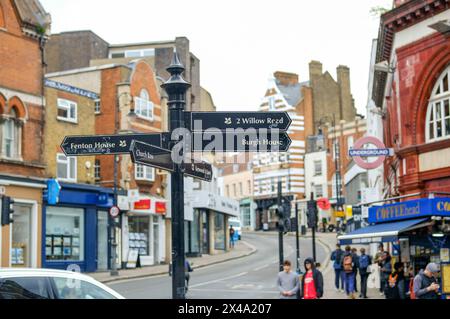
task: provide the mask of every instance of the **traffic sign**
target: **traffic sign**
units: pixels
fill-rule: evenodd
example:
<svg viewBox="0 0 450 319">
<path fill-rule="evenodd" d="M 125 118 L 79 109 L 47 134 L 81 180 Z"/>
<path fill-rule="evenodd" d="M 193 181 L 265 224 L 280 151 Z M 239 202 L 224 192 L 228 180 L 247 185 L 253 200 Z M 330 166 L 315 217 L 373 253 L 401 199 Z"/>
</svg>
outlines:
<svg viewBox="0 0 450 319">
<path fill-rule="evenodd" d="M 383 142 L 377 138 L 372 136 L 366 136 L 357 141 L 354 145 L 353 149 L 349 150 L 349 154 L 353 159 L 358 166 L 364 169 L 375 169 L 382 165 L 385 160 L 387 156 L 393 156 L 393 150 L 387 148 Z M 376 161 L 370 162 L 363 158 L 377 157 Z M 377 148 L 364 148 L 365 145 L 373 145 Z"/>
<path fill-rule="evenodd" d="M 120 211 L 119 207 L 115 206 L 112 206 L 109 211 L 110 216 L 113 218 L 115 218 L 119 216 L 120 212 Z"/>
<path fill-rule="evenodd" d="M 168 133 L 162 133 L 158 134 L 142 134 L 120 135 L 108 135 L 86 136 L 66 136 L 62 142 L 61 147 L 66 156 L 105 155 L 124 154 L 128 154 L 130 151 L 131 142 L 134 140 L 152 145 L 158 147 L 163 147 L 168 137 Z"/>
<path fill-rule="evenodd" d="M 258 131 L 255 131 L 256 133 L 249 134 L 245 133 L 218 133 L 208 132 L 204 133 L 200 132 L 193 132 L 191 144 L 192 146 L 192 152 L 207 152 L 211 151 L 222 152 L 287 152 L 292 142 L 289 136 L 286 132 L 282 132 L 274 133 L 271 129 L 267 132 L 262 133 Z"/>
<path fill-rule="evenodd" d="M 212 166 L 209 164 L 205 162 L 200 163 L 196 163 L 192 162 L 194 163 L 185 163 L 183 166 L 183 172 L 184 174 L 194 178 L 210 182 L 212 181 Z"/>
<path fill-rule="evenodd" d="M 129 149 L 133 163 L 154 167 L 173 172 L 175 171 L 175 165 L 172 160 L 171 151 L 156 147 L 152 145 L 137 141 L 132 141 L 130 151 Z"/>
<path fill-rule="evenodd" d="M 247 129 L 278 129 L 284 131 L 288 129 L 292 122 L 291 118 L 287 112 L 185 112 L 187 126 L 194 132 L 202 132 L 208 130 L 226 131 L 228 129 L 233 129 L 238 128 L 246 130 Z"/>
</svg>

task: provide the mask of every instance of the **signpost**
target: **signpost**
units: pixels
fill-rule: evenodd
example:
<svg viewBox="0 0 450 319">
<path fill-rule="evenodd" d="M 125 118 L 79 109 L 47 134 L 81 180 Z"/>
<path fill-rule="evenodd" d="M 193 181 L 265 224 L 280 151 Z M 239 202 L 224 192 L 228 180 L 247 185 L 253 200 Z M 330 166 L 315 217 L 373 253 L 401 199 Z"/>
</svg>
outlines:
<svg viewBox="0 0 450 319">
<path fill-rule="evenodd" d="M 175 166 L 172 160 L 171 154 L 172 155 L 171 151 L 160 148 L 155 146 L 140 142 L 136 141 L 132 141 L 130 149 L 130 153 L 132 158 L 133 163 L 138 164 L 150 166 L 173 172 L 175 171 Z"/>
<path fill-rule="evenodd" d="M 212 166 L 206 162 L 196 163 L 186 163 L 186 153 L 218 151 L 223 152 L 287 152 L 292 142 L 287 132 L 292 121 L 287 112 L 238 112 L 234 113 L 224 112 L 184 112 L 186 101 L 186 93 L 191 85 L 183 79 L 184 68 L 179 59 L 178 54 L 174 53 L 172 63 L 167 69 L 170 75 L 169 80 L 162 85 L 168 95 L 168 102 L 170 126 L 170 132 L 157 134 L 104 135 L 96 136 L 66 136 L 61 146 L 66 156 L 109 155 L 130 154 L 133 162 L 138 164 L 160 168 L 171 172 L 172 244 L 172 294 L 174 299 L 185 299 L 185 259 L 184 226 L 184 175 L 210 182 L 212 178 Z M 188 145 L 185 141 L 177 141 L 171 140 L 170 136 L 180 129 L 189 129 L 191 141 L 188 149 L 175 147 L 179 142 Z M 121 211 L 113 207 L 110 211 L 112 218 Z M 283 212 L 282 204 L 279 209 Z"/>
<path fill-rule="evenodd" d="M 287 112 L 231 112 L 186 112 L 185 114 L 187 123 L 191 131 L 196 132 L 208 130 L 216 130 L 224 132 L 228 129 L 233 129 L 238 127 L 245 130 L 250 129 L 277 129 L 285 132 L 293 122 Z"/>
<path fill-rule="evenodd" d="M 253 132 L 216 133 L 212 132 L 196 132 L 192 133 L 192 152 L 206 152 L 210 151 L 223 152 L 287 152 L 292 142 L 288 134 L 284 131 L 274 132 L 270 130 L 263 132 L 254 130 Z"/>
<path fill-rule="evenodd" d="M 106 155 L 129 154 L 132 140 L 150 144 L 157 147 L 162 147 L 168 136 L 164 133 L 160 134 L 144 134 L 122 135 L 109 135 L 87 136 L 69 136 L 65 137 L 61 145 L 61 147 L 66 156 Z"/>
</svg>

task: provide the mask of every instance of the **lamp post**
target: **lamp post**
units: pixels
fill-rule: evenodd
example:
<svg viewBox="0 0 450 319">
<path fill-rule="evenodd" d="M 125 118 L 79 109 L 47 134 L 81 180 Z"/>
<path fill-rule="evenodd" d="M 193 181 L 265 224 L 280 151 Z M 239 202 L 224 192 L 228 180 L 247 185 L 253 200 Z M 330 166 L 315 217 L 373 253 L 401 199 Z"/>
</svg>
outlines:
<svg viewBox="0 0 450 319">
<path fill-rule="evenodd" d="M 173 299 L 185 299 L 185 257 L 184 234 L 184 175 L 182 171 L 182 167 L 180 163 L 176 163 L 175 170 L 171 175 L 171 196 L 172 218 L 172 293 Z M 178 129 L 185 127 L 183 116 L 186 104 L 186 91 L 190 88 L 190 84 L 184 80 L 182 73 L 186 70 L 180 61 L 177 53 L 175 51 L 172 62 L 167 69 L 171 77 L 162 85 L 169 97 L 168 101 L 170 124 L 169 128 L 171 135 Z M 171 141 L 169 146 L 171 150 L 178 141 Z M 184 148 L 181 155 L 184 160 Z"/>
</svg>

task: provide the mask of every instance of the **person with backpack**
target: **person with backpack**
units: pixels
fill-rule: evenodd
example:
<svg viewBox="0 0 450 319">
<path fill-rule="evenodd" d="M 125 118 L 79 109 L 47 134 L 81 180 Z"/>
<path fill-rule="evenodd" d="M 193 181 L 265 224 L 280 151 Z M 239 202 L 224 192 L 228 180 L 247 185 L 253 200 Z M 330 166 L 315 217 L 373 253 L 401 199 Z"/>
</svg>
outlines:
<svg viewBox="0 0 450 319">
<path fill-rule="evenodd" d="M 304 263 L 306 273 L 303 275 L 301 285 L 300 295 L 301 299 L 320 299 L 323 295 L 323 276 L 321 272 L 317 269 L 315 265 L 315 261 L 311 258 L 307 258 Z"/>
<path fill-rule="evenodd" d="M 351 251 L 351 247 L 350 246 L 346 246 L 344 256 L 343 254 L 342 263 L 342 267 L 344 272 L 345 284 L 345 288 L 347 296 L 352 299 L 355 299 L 354 280 L 355 274 L 354 269 L 355 271 L 356 260 L 355 262 L 354 257 Z"/>
<path fill-rule="evenodd" d="M 332 252 L 331 259 L 333 262 L 334 260 L 333 266 L 335 273 L 335 290 L 343 292 L 344 290 L 344 272 L 343 272 L 341 263 L 344 252 L 341 248 L 340 244 L 336 244 L 336 250 Z M 340 290 L 338 289 L 341 288 Z"/>
<path fill-rule="evenodd" d="M 394 265 L 394 272 L 389 275 L 386 286 L 385 291 L 385 295 L 386 299 L 405 299 L 405 286 L 404 265 L 400 262 L 396 262 Z"/>
<path fill-rule="evenodd" d="M 392 259 L 389 252 L 385 250 L 382 258 L 380 275 L 381 279 L 381 281 L 382 293 L 385 294 L 385 291 L 387 287 L 388 278 L 392 272 L 392 265 L 391 263 Z"/>
<path fill-rule="evenodd" d="M 359 270 L 361 281 L 361 292 L 360 297 L 365 299 L 369 298 L 367 296 L 367 284 L 368 278 L 370 274 L 371 273 L 369 268 L 372 263 L 372 261 L 371 256 L 367 255 L 366 254 L 365 248 L 361 248 L 360 251 L 361 255 L 359 258 Z"/>
<path fill-rule="evenodd" d="M 430 263 L 426 266 L 425 270 L 421 270 L 414 280 L 413 290 L 415 299 L 439 299 L 438 291 L 440 287 L 437 280 L 437 277 L 439 273 L 439 266 L 435 263 Z"/>
</svg>

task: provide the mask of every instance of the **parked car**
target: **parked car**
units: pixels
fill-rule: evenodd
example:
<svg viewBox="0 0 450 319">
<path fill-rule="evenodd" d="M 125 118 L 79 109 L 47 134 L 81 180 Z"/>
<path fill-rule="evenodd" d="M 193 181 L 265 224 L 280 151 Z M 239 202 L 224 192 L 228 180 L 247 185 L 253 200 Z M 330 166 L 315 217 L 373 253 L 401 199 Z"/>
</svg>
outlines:
<svg viewBox="0 0 450 319">
<path fill-rule="evenodd" d="M 124 297 L 105 285 L 86 275 L 74 272 L 58 270 L 40 269 L 19 269 L 5 268 L 0 270 L 0 299 L 124 299 Z"/>
<path fill-rule="evenodd" d="M 241 239 L 242 234 L 241 223 L 239 219 L 229 219 L 229 226 L 232 226 L 234 229 L 237 235 L 238 240 L 242 240 Z"/>
</svg>

